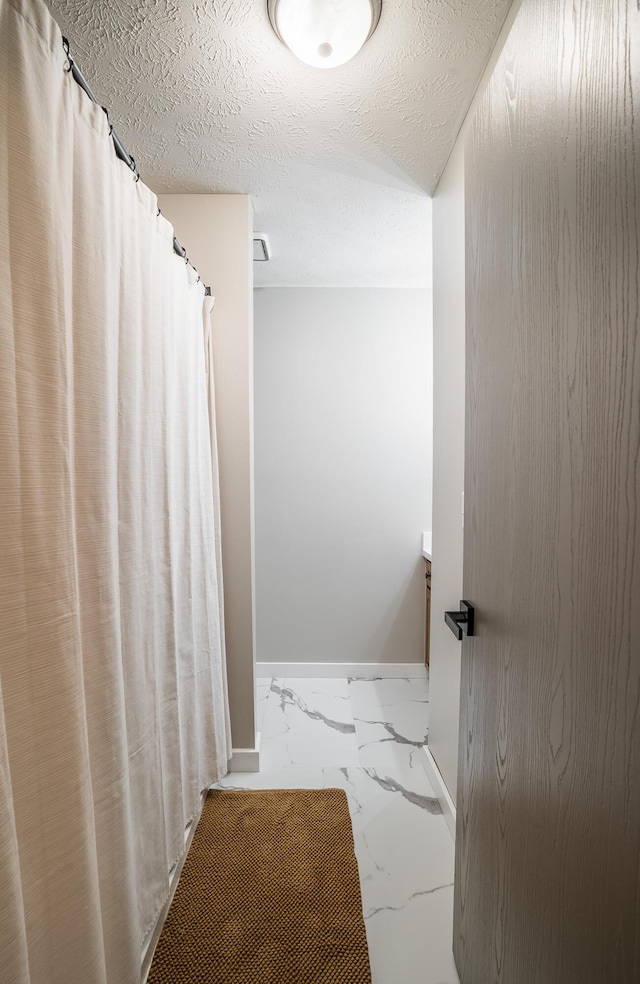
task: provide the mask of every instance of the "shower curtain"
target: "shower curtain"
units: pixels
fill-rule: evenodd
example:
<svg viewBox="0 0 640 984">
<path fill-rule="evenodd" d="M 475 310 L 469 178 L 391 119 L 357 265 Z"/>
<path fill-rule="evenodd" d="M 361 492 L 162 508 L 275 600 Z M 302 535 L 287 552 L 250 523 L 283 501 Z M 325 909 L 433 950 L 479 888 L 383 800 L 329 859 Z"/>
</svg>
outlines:
<svg viewBox="0 0 640 984">
<path fill-rule="evenodd" d="M 226 772 L 230 749 L 222 618 L 216 447 L 209 393 L 209 300 L 195 274 L 172 250 L 173 229 L 158 213 L 155 197 L 114 154 L 106 116 L 72 80 L 58 29 L 41 0 L 0 0 L 0 978 L 3 984 L 133 984 L 140 979 L 141 948 L 167 897 L 170 869 L 184 852 L 185 826 L 199 811 L 202 790 Z"/>
</svg>

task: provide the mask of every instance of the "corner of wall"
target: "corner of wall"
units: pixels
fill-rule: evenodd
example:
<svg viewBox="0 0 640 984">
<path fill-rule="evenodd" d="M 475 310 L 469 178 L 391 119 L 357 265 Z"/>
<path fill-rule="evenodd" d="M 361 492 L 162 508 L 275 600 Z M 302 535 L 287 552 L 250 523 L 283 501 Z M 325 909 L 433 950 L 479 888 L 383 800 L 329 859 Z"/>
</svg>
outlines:
<svg viewBox="0 0 640 984">
<path fill-rule="evenodd" d="M 232 737 L 234 749 L 256 749 L 255 670 L 255 600 L 253 490 L 253 325 L 252 206 L 248 195 L 196 195 L 159 195 L 159 204 L 203 279 L 211 287 L 215 300 L 212 319 L 221 501 L 222 542 L 227 660 Z"/>
</svg>

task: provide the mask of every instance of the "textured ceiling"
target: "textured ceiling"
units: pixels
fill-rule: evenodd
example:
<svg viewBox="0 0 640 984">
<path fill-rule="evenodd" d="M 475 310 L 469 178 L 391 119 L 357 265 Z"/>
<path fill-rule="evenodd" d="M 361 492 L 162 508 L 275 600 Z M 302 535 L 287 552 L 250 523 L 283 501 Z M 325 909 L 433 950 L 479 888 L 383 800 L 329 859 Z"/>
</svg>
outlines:
<svg viewBox="0 0 640 984">
<path fill-rule="evenodd" d="M 345 284 L 426 287 L 430 284 L 430 198 L 512 0 L 383 0 L 379 27 L 360 53 L 347 65 L 327 71 L 304 66 L 279 42 L 268 22 L 265 0 L 48 0 L 78 63 L 148 185 L 158 193 L 249 192 L 253 201 L 256 231 L 269 235 L 273 259 L 254 266 L 256 284 Z"/>
</svg>

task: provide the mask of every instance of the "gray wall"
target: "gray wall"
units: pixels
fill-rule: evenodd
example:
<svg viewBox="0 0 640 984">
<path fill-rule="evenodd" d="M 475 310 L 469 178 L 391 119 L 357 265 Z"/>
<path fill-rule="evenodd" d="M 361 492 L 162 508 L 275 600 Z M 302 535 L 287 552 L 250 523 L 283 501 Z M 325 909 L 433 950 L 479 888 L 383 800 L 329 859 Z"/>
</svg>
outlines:
<svg viewBox="0 0 640 984">
<path fill-rule="evenodd" d="M 257 657 L 259 661 L 310 662 L 422 662 L 424 653 L 424 584 L 421 535 L 431 522 L 431 290 L 299 287 L 256 290 L 254 334 Z"/>
<path fill-rule="evenodd" d="M 522 1 L 514 0 L 433 198 L 433 320 L 434 410 L 433 559 L 431 630 L 429 747 L 454 803 L 457 797 L 461 646 L 444 623 L 444 610 L 458 608 L 462 597 L 463 555 L 462 496 L 464 484 L 465 344 L 466 317 L 465 310 L 465 195 L 464 140 L 479 101 L 485 91 Z"/>
<path fill-rule="evenodd" d="M 454 802 L 456 798 L 460 688 L 460 644 L 445 624 L 443 614 L 445 610 L 458 610 L 462 596 L 463 564 L 462 496 L 464 485 L 465 345 L 465 277 L 464 166 L 462 142 L 459 142 L 440 181 L 433 203 L 433 236 L 438 248 L 434 253 L 434 330 L 433 347 L 434 369 L 434 433 L 433 532 L 429 747 Z"/>
</svg>

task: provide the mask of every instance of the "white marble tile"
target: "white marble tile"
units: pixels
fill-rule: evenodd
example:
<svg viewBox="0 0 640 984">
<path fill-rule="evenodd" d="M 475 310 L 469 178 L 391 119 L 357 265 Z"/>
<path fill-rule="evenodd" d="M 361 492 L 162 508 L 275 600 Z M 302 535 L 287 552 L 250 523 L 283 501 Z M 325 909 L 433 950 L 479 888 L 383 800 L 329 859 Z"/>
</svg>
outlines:
<svg viewBox="0 0 640 984">
<path fill-rule="evenodd" d="M 407 877 L 423 882 L 427 874 L 424 864 L 430 861 L 425 852 L 430 850 L 431 841 L 436 843 L 438 856 L 446 867 L 453 859 L 451 839 L 447 842 L 443 836 L 448 833 L 439 806 L 427 781 L 419 782 L 415 776 L 412 786 L 398 779 L 379 776 L 373 769 L 324 769 L 324 786 L 344 789 L 348 797 L 357 849 L 359 837 L 363 836 L 362 846 L 366 848 L 362 855 L 364 866 L 361 873 L 364 881 L 373 879 L 379 871 L 397 873 L 406 869 L 405 883 Z M 412 881 L 399 888 L 403 894 L 407 888 L 407 898 L 414 889 Z M 372 906 L 380 904 L 378 899 L 373 899 Z M 440 848 L 444 842 L 444 855 Z"/>
<path fill-rule="evenodd" d="M 414 764 L 422 770 L 421 761 L 416 753 L 426 742 L 428 735 L 428 683 L 426 679 L 400 680 L 351 681 L 349 686 L 355 722 L 360 764 L 391 775 L 398 769 L 403 770 Z"/>
<path fill-rule="evenodd" d="M 453 863 L 452 842 L 443 818 L 421 809 L 397 794 L 391 794 L 384 803 L 378 800 L 374 809 L 366 809 L 358 824 L 356 844 L 359 862 L 362 858 L 363 907 L 365 919 L 372 918 L 383 910 L 399 910 L 410 900 L 419 894 L 453 882 Z"/>
<path fill-rule="evenodd" d="M 422 779 L 417 769 L 410 772 L 408 784 L 401 776 L 381 777 L 372 769 L 324 769 L 325 785 L 346 789 L 349 800 L 372 970 L 373 984 L 391 984 L 397 980 L 405 984 L 454 984 L 457 980 L 449 943 L 452 937 L 452 903 L 449 894 L 452 890 L 454 863 L 453 845 L 437 801 L 425 775 Z M 432 910 L 438 915 L 437 924 L 417 926 L 421 915 Z M 435 904 L 429 900 L 440 895 Z"/>
<path fill-rule="evenodd" d="M 268 698 L 270 691 L 272 679 L 270 678 L 256 678 L 256 719 L 258 732 L 261 732 Z"/>
<path fill-rule="evenodd" d="M 263 770 L 257 773 L 230 773 L 217 783 L 214 788 L 227 789 L 257 790 L 262 789 L 320 789 L 325 788 L 325 777 L 322 769 L 302 768 L 290 768 Z"/>
<path fill-rule="evenodd" d="M 453 887 L 449 885 L 424 894 L 416 895 L 397 910 L 383 910 L 365 920 L 373 984 L 460 984 L 452 953 L 453 921 Z"/>
<path fill-rule="evenodd" d="M 263 706 L 261 772 L 229 775 L 218 784 L 219 788 L 261 789 L 338 787 L 347 791 L 359 868 L 373 984 L 459 984 L 451 952 L 454 854 L 453 844 L 433 790 L 422 766 L 422 746 L 428 721 L 428 680 L 310 680 L 278 679 L 258 681 L 258 693 Z"/>
<path fill-rule="evenodd" d="M 325 769 L 325 775 L 332 778 L 335 785 L 346 790 L 353 803 L 352 814 L 355 818 L 372 800 L 380 799 L 384 802 L 388 801 L 390 795 L 398 796 L 417 809 L 425 811 L 431 815 L 441 817 L 441 809 L 433 789 L 423 768 L 419 767 L 418 756 L 424 753 L 408 752 L 405 761 L 398 760 L 394 769 L 389 771 L 368 767 Z M 417 761 L 413 766 L 409 759 L 414 753 Z"/>
<path fill-rule="evenodd" d="M 364 724 L 356 720 L 356 734 L 359 756 L 359 763 L 362 767 L 375 769 L 382 773 L 389 775 L 395 775 L 397 771 L 405 774 L 407 769 L 424 772 L 421 759 L 423 742 L 398 741 L 391 737 L 386 728 L 378 724 Z"/>
<path fill-rule="evenodd" d="M 378 723 L 386 728 L 389 737 L 423 744 L 426 743 L 428 728 L 428 678 L 421 678 L 406 680 L 395 679 L 365 680 L 349 680 L 349 688 L 354 718 L 357 724 Z"/>
<path fill-rule="evenodd" d="M 425 669 L 424 674 L 418 677 L 410 678 L 349 678 L 352 701 L 364 702 L 369 700 L 375 706 L 382 706 L 400 701 L 428 701 L 429 695 L 429 679 Z"/>
<path fill-rule="evenodd" d="M 268 770 L 286 767 L 354 766 L 358 764 L 358 751 L 347 680 L 273 679 L 262 726 L 261 768 Z"/>
</svg>

